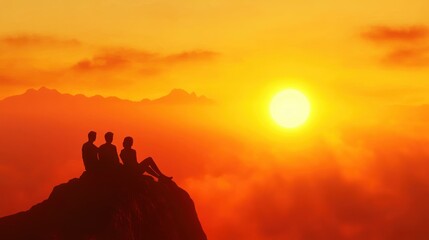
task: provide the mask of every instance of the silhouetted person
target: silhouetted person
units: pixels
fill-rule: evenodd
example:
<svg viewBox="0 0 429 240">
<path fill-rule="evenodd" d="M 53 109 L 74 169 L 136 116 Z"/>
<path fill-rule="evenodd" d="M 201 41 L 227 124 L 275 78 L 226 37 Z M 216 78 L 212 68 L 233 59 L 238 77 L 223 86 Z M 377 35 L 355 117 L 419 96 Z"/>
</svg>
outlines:
<svg viewBox="0 0 429 240">
<path fill-rule="evenodd" d="M 105 137 L 106 143 L 102 144 L 99 148 L 99 159 L 100 163 L 103 168 L 111 169 L 120 166 L 120 164 L 116 146 L 112 144 L 113 138 L 113 133 L 108 131 L 105 135 Z"/>
<path fill-rule="evenodd" d="M 93 172 L 97 168 L 99 160 L 98 157 L 98 147 L 94 145 L 94 141 L 96 140 L 96 132 L 92 131 L 91 130 L 88 134 L 88 141 L 82 145 L 82 157 L 86 171 L 91 172 Z"/>
<path fill-rule="evenodd" d="M 123 143 L 123 147 L 124 147 L 121 151 L 120 156 L 123 163 L 125 169 L 133 174 L 138 174 L 138 175 L 142 174 L 146 172 L 152 175 L 160 180 L 171 180 L 173 177 L 168 177 L 162 173 L 154 161 L 151 157 L 145 158 L 142 162 L 138 163 L 135 150 L 131 148 L 133 144 L 133 137 L 125 137 Z"/>
</svg>

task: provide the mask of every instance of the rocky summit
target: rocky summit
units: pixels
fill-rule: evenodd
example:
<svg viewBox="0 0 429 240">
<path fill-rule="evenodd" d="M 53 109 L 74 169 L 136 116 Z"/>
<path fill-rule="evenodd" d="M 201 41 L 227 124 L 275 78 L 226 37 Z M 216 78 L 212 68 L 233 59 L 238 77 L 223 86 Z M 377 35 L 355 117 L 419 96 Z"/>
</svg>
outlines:
<svg viewBox="0 0 429 240">
<path fill-rule="evenodd" d="M 148 176 L 130 176 L 124 173 L 92 174 L 84 172 L 80 178 L 73 179 L 68 182 L 55 187 L 48 199 L 34 206 L 30 210 L 5 217 L 0 218 L 0 240 L 16 239 L 79 240 L 202 240 L 207 239 L 198 218 L 193 202 L 188 193 L 179 187 L 172 181 L 168 180 L 157 182 Z"/>
</svg>

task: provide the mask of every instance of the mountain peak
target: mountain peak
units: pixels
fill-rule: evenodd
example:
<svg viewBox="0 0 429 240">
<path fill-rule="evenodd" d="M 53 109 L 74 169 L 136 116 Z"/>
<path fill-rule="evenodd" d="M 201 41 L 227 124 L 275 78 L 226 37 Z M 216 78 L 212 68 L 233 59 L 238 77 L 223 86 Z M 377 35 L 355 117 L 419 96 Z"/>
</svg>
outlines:
<svg viewBox="0 0 429 240">
<path fill-rule="evenodd" d="M 167 95 L 163 97 L 154 100 L 152 101 L 156 103 L 171 104 L 182 104 L 197 103 L 208 104 L 213 103 L 213 101 L 202 95 L 201 96 L 197 96 L 195 92 L 189 93 L 183 89 L 175 88 Z"/>
<path fill-rule="evenodd" d="M 61 93 L 54 89 L 51 89 L 43 86 L 37 89 L 33 88 L 28 89 L 24 94 L 24 95 L 27 94 L 61 94 Z"/>
<path fill-rule="evenodd" d="M 189 95 L 189 94 L 186 90 L 178 88 L 173 88 L 175 89 L 172 89 L 168 95 Z"/>
<path fill-rule="evenodd" d="M 46 88 L 48 87 L 43 86 L 39 88 L 38 91 L 43 92 L 49 92 L 53 91 L 57 92 L 57 90 Z"/>
<path fill-rule="evenodd" d="M 34 206 L 30 210 L 6 217 L 0 219 L 0 239 L 90 239 L 101 240 L 105 239 L 118 240 L 126 239 L 177 240 L 208 240 L 198 219 L 193 202 L 189 195 L 172 181 L 156 182 L 149 176 L 130 176 L 120 172 L 113 174 L 99 176 L 85 173 L 78 179 L 73 179 L 66 183 L 55 187 L 48 199 Z"/>
</svg>

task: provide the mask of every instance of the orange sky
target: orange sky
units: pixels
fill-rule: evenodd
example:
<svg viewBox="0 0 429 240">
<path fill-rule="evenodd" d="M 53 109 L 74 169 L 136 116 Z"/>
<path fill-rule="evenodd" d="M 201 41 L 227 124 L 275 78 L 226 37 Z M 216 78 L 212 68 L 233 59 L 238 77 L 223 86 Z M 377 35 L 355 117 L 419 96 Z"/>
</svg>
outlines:
<svg viewBox="0 0 429 240">
<path fill-rule="evenodd" d="M 111 129 L 117 134 L 116 145 L 127 135 L 136 136 L 136 150 L 144 155 L 152 155 L 193 196 L 204 227 L 210 239 L 226 240 L 233 239 L 422 239 L 429 234 L 427 222 L 429 193 L 428 137 L 429 67 L 429 2 L 421 0 L 379 1 L 317 1 L 313 0 L 291 1 L 270 0 L 266 1 L 171 1 L 103 0 L 47 1 L 14 0 L 3 3 L 0 12 L 0 99 L 44 86 L 64 93 L 109 96 L 136 101 L 161 97 L 178 87 L 215 100 L 214 106 L 178 106 L 174 104 L 152 109 L 130 103 L 102 102 L 100 108 L 78 107 L 72 100 L 64 102 L 49 101 L 0 104 L 0 130 L 5 133 L 1 140 L 0 187 L 11 196 L 10 200 L 0 200 L 1 216 L 25 209 L 47 197 L 53 186 L 79 175 L 82 170 L 79 150 L 87 131 L 93 128 L 101 134 Z M 304 126 L 293 130 L 285 130 L 275 125 L 268 114 L 268 104 L 274 94 L 287 87 L 298 88 L 308 96 L 312 106 L 310 118 Z M 29 151 L 16 154 L 17 145 L 29 147 Z M 54 139 L 62 136 L 68 139 L 66 147 Z M 57 154 L 64 154 L 65 162 L 58 161 Z M 75 106 L 70 113 L 64 106 Z M 41 166 L 48 168 L 49 174 L 44 173 Z M 115 116 L 107 121 L 103 115 Z M 41 140 L 35 146 L 33 139 Z"/>
<path fill-rule="evenodd" d="M 429 87 L 425 82 L 428 42 L 427 32 L 423 31 L 413 39 L 385 32 L 389 30 L 402 32 L 411 31 L 416 27 L 426 29 L 428 3 L 424 1 L 364 1 L 339 3 L 335 1 L 252 1 L 158 1 L 36 1 L 17 0 L 6 2 L 0 11 L 1 61 L 2 77 L 8 79 L 0 91 L 1 96 L 17 93 L 24 87 L 45 85 L 69 92 L 120 96 L 124 98 L 139 99 L 143 96 L 157 96 L 167 93 L 172 86 L 184 88 L 217 98 L 234 98 L 236 89 L 240 88 L 244 94 L 254 96 L 260 89 L 280 81 L 286 85 L 292 79 L 305 83 L 319 92 L 341 91 L 347 94 L 363 95 L 362 91 L 405 91 L 398 98 L 405 97 L 408 91 L 425 90 Z M 103 69 L 110 68 L 108 72 L 81 72 L 72 67 L 80 61 L 98 59 Z M 379 31 L 384 40 L 373 39 L 365 33 Z M 174 58 L 166 62 L 161 59 L 169 56 Z M 155 54 L 152 57 L 139 54 Z M 106 60 L 109 56 L 118 58 Z"/>
</svg>

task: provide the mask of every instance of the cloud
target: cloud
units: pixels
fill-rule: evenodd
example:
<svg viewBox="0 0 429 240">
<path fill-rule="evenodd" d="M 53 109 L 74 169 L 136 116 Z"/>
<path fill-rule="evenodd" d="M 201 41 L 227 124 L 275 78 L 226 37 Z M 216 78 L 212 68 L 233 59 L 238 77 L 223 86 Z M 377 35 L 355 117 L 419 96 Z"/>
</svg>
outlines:
<svg viewBox="0 0 429 240">
<path fill-rule="evenodd" d="M 211 60 L 218 56 L 218 53 L 210 51 L 200 50 L 194 50 L 196 51 L 181 52 L 183 53 L 174 54 L 164 57 L 164 61 L 172 63 L 176 63 L 194 61 L 200 61 Z"/>
<path fill-rule="evenodd" d="M 100 53 L 96 54 L 91 58 L 82 60 L 76 63 L 71 69 L 82 72 L 97 71 L 105 71 L 122 69 L 130 67 L 137 64 L 150 64 L 156 61 L 156 54 L 132 49 L 118 48 L 114 49 L 110 49 L 104 50 Z"/>
<path fill-rule="evenodd" d="M 85 59 L 78 62 L 72 67 L 73 70 L 83 72 L 98 71 L 102 70 L 104 71 L 125 69 L 130 68 L 137 68 L 141 74 L 147 74 L 161 73 L 160 68 L 169 68 L 171 63 L 196 62 L 210 60 L 216 57 L 217 53 L 210 51 L 187 51 L 179 53 L 164 55 L 157 53 L 143 51 L 135 49 L 115 48 L 117 49 L 106 49 L 89 59 Z"/>
<path fill-rule="evenodd" d="M 57 38 L 52 36 L 23 34 L 21 35 L 7 36 L 0 38 L 0 43 L 13 47 L 31 47 L 35 46 L 42 47 L 40 46 L 55 47 L 73 47 L 81 45 L 81 42 L 75 39 L 69 39 Z"/>
<path fill-rule="evenodd" d="M 196 75 L 204 70 L 196 69 L 201 64 L 210 63 L 219 54 L 209 50 L 187 50 L 176 52 L 159 52 L 129 47 L 105 47 L 89 45 L 78 40 L 45 35 L 29 34 L 18 34 L 7 36 L 0 36 L 0 74 L 4 85 L 25 88 L 45 86 L 56 88 L 68 87 L 72 85 L 92 89 L 96 88 L 111 90 L 120 87 L 124 90 L 144 84 L 149 84 L 156 89 L 165 88 L 166 82 L 157 80 L 168 78 L 168 84 L 175 86 L 181 86 L 180 79 L 184 78 L 184 72 L 191 69 Z M 169 78 L 173 72 L 175 78 Z"/>
<path fill-rule="evenodd" d="M 294 161 L 303 161 L 307 166 L 295 169 L 288 164 L 268 166 L 275 159 L 262 155 L 252 156 L 261 160 L 261 165 L 252 167 L 243 173 L 225 174 L 216 178 L 208 177 L 190 185 L 201 199 L 196 199 L 196 203 L 205 204 L 201 207 L 203 219 L 210 219 L 205 226 L 211 238 L 224 240 L 241 239 L 268 239 L 272 240 L 293 239 L 302 240 L 325 239 L 346 239 L 350 240 L 373 239 L 425 239 L 429 233 L 429 208 L 426 204 L 429 200 L 429 155 L 427 148 L 429 141 L 423 137 L 410 136 L 407 132 L 400 132 L 396 126 L 390 129 L 374 126 L 369 128 L 346 129 L 338 133 L 342 144 L 322 143 L 323 152 L 313 148 L 304 154 L 304 159 L 284 151 L 283 156 Z M 244 154 L 240 169 L 245 169 L 247 160 Z M 351 160 L 352 167 L 348 168 L 343 165 Z M 344 149 L 353 149 L 357 150 L 347 154 Z M 230 161 L 228 166 L 236 165 Z M 313 166 L 314 161 L 320 162 Z"/>
<path fill-rule="evenodd" d="M 429 35 L 429 29 L 425 26 L 411 26 L 399 28 L 398 26 L 397 28 L 386 26 L 373 26 L 368 30 L 363 32 L 362 35 L 364 39 L 379 43 L 398 42 L 414 42 L 427 39 Z"/>
<path fill-rule="evenodd" d="M 386 67 L 424 67 L 429 65 L 429 27 L 422 25 L 419 26 L 415 25 L 414 26 L 402 27 L 376 26 L 370 27 L 370 29 L 361 33 L 361 37 L 364 39 L 374 43 L 379 43 L 378 47 L 383 48 L 384 52 L 383 56 L 380 57 L 379 62 Z"/>
<path fill-rule="evenodd" d="M 382 62 L 387 65 L 392 66 L 415 67 L 423 67 L 429 65 L 429 48 L 425 47 L 426 48 L 412 47 L 402 48 L 393 49 L 382 58 Z"/>
</svg>

